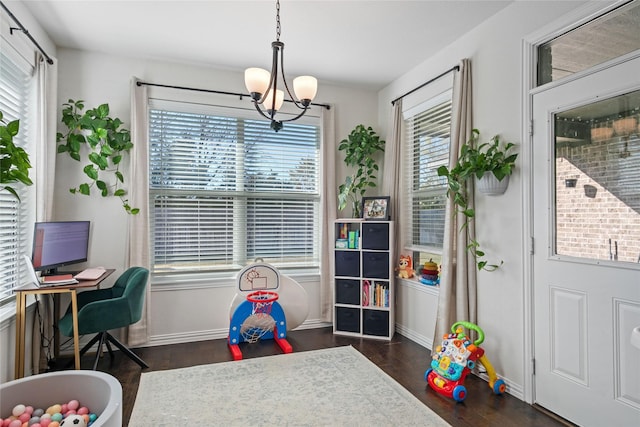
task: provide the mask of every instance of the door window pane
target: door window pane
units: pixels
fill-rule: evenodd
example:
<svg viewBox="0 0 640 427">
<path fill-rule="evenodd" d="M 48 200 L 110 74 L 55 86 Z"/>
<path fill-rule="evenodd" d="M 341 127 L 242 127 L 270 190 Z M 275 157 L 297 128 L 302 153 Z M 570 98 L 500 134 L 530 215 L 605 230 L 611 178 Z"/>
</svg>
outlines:
<svg viewBox="0 0 640 427">
<path fill-rule="evenodd" d="M 640 49 L 640 2 L 634 1 L 560 36 L 538 47 L 538 86 L 551 82 L 572 74 Z"/>
<path fill-rule="evenodd" d="M 556 254 L 593 259 L 640 263 L 640 90 L 628 93 L 555 114 L 555 188 Z"/>
</svg>

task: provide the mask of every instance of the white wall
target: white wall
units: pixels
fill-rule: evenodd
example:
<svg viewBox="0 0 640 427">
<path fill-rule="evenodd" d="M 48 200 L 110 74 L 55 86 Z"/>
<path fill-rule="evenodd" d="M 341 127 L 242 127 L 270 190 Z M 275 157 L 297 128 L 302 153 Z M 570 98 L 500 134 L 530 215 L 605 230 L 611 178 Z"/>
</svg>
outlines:
<svg viewBox="0 0 640 427">
<path fill-rule="evenodd" d="M 59 49 L 60 62 L 58 96 L 59 106 L 70 98 L 85 100 L 86 107 L 93 107 L 106 102 L 110 104 L 112 116 L 120 117 L 128 127 L 130 121 L 130 80 L 133 75 L 147 82 L 246 93 L 242 72 L 225 71 L 188 65 L 103 55 L 99 53 L 65 49 Z M 151 344 L 155 344 L 225 337 L 228 333 L 229 305 L 235 293 L 235 285 L 231 277 L 226 279 L 206 280 L 185 280 L 178 283 L 166 283 L 152 288 L 151 309 L 153 319 L 150 326 Z M 94 194 L 90 197 L 70 194 L 67 189 L 78 184 L 82 178 L 81 166 L 67 156 L 59 155 L 57 159 L 55 218 L 59 220 L 88 219 L 92 221 L 92 238 L 88 264 L 118 268 L 115 277 L 122 272 L 125 261 L 127 216 L 117 198 L 106 199 Z M 320 82 L 317 102 L 331 104 L 335 110 L 336 126 L 336 141 L 344 138 L 357 123 L 375 123 L 377 115 L 377 93 L 339 87 Z M 295 276 L 310 296 L 310 312 L 305 328 L 320 323 L 318 276 Z M 336 158 L 339 174 L 344 175 L 341 158 Z"/>
<path fill-rule="evenodd" d="M 523 38 L 565 13 L 583 5 L 583 2 L 516 2 L 399 78 L 379 93 L 379 121 L 387 132 L 390 126 L 392 100 L 457 64 L 464 58 L 470 58 L 473 81 L 473 125 L 480 130 L 482 141 L 488 141 L 495 133 L 519 146 L 529 141 L 521 141 L 522 129 L 522 92 L 521 45 Z M 523 183 L 519 165 L 529 160 L 521 156 L 506 193 L 499 197 L 476 194 L 476 220 L 477 238 L 491 261 L 503 260 L 504 264 L 498 271 L 478 273 L 478 324 L 485 331 L 486 337 L 483 347 L 499 375 L 504 377 L 512 394 L 522 397 L 524 379 L 524 295 L 523 291 L 525 258 L 528 254 L 527 246 L 523 240 Z M 410 287 L 400 285 L 398 300 L 412 300 L 417 297 L 422 304 L 422 311 L 435 314 L 437 301 L 428 294 L 420 294 Z M 422 321 L 417 317 L 409 317 L 405 327 L 419 337 L 433 336 L 433 323 Z"/>
</svg>

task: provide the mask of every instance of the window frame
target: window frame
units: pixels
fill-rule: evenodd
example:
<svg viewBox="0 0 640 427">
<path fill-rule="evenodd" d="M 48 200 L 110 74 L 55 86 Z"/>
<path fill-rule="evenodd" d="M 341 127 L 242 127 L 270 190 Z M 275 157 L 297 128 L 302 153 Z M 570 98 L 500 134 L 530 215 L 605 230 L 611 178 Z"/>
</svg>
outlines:
<svg viewBox="0 0 640 427">
<path fill-rule="evenodd" d="M 15 300 L 13 289 L 27 280 L 26 267 L 22 261 L 22 255 L 30 255 L 30 248 L 32 233 L 31 229 L 35 215 L 35 193 L 33 189 L 20 183 L 13 183 L 12 186 L 21 198 L 19 202 L 6 190 L 0 191 L 0 247 L 0 271 L 2 271 L 2 280 L 0 284 L 0 308 L 12 304 Z M 11 85 L 9 90 L 5 89 L 5 82 L 1 82 L 3 98 L 0 102 L 5 121 L 20 120 L 20 129 L 13 142 L 27 151 L 31 165 L 35 167 L 36 161 L 33 126 L 33 110 L 35 91 L 35 82 L 34 65 L 25 59 L 23 55 L 10 43 L 2 38 L 3 46 L 1 62 L 5 63 L 0 77 L 12 79 L 6 83 Z M 29 172 L 33 181 L 34 168 Z M 16 79 L 21 78 L 20 84 Z"/>
<path fill-rule="evenodd" d="M 441 164 L 448 165 L 451 146 L 451 127 L 453 100 L 453 90 L 452 85 L 443 86 L 439 87 L 439 93 L 433 94 L 427 99 L 415 106 L 405 110 L 403 114 L 403 123 L 405 130 L 403 135 L 405 148 L 402 162 L 404 186 L 408 191 L 401 193 L 401 203 L 403 204 L 407 219 L 401 226 L 403 245 L 404 251 L 412 253 L 413 261 L 416 268 L 424 262 L 432 258 L 439 263 L 444 249 L 442 241 L 440 245 L 421 244 L 415 242 L 414 230 L 416 226 L 414 219 L 413 201 L 415 196 L 440 198 L 443 200 L 442 209 L 443 214 L 442 221 L 442 233 L 444 237 L 445 225 L 444 219 L 446 200 L 448 190 L 446 179 L 442 179 L 441 186 L 415 190 L 412 182 L 416 178 L 414 164 L 419 161 L 415 153 L 413 142 L 410 138 L 412 134 L 411 121 L 428 112 L 448 103 L 448 146 L 444 155 L 429 169 L 432 175 L 437 176 L 437 169 Z"/>
<path fill-rule="evenodd" d="M 239 216 L 232 214 L 228 216 L 232 221 L 233 258 L 231 262 L 217 267 L 182 269 L 157 269 L 155 246 L 154 198 L 164 192 L 169 192 L 173 190 L 154 188 L 152 176 L 152 129 L 151 116 L 156 110 L 175 111 L 190 114 L 231 117 L 241 121 L 259 122 L 268 128 L 269 122 L 259 118 L 254 110 L 239 108 L 231 102 L 227 103 L 194 102 L 189 99 L 164 98 L 149 95 L 149 144 L 150 148 L 149 161 L 149 184 L 151 265 L 154 276 L 161 282 L 162 277 L 190 276 L 199 277 L 228 277 L 231 272 L 237 271 L 253 259 L 248 259 L 245 239 L 246 228 L 237 226 L 236 222 L 246 218 L 246 211 Z M 313 245 L 312 258 L 296 263 L 286 263 L 272 262 L 280 269 L 286 271 L 319 271 L 320 261 L 321 207 L 322 202 L 320 185 L 322 166 L 321 146 L 322 140 L 322 119 L 312 114 L 308 114 L 295 122 L 285 124 L 285 128 L 275 135 L 270 128 L 268 137 L 281 134 L 286 136 L 286 131 L 294 126 L 307 125 L 314 126 L 316 139 L 315 146 L 315 192 L 311 195 L 299 192 L 283 192 L 277 193 L 224 191 L 185 190 L 184 194 L 196 194 L 225 197 L 237 197 L 232 209 L 241 208 L 250 196 L 259 197 L 262 202 L 268 199 L 277 200 L 288 200 L 302 197 L 314 205 L 312 232 L 309 238 Z"/>
</svg>

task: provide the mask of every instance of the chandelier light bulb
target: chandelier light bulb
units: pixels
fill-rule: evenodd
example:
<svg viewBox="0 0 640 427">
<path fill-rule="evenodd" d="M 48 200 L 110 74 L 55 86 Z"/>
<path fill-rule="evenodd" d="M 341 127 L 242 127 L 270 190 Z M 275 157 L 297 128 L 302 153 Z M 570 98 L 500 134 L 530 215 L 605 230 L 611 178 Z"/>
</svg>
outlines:
<svg viewBox="0 0 640 427">
<path fill-rule="evenodd" d="M 266 70 L 261 68 L 254 67 L 245 69 L 245 85 L 247 89 L 252 95 L 255 98 L 254 94 L 258 94 L 257 100 L 261 98 L 263 94 L 265 94 L 268 88 L 270 80 L 270 73 Z"/>
<path fill-rule="evenodd" d="M 270 89 L 266 95 L 263 103 L 264 107 L 269 111 L 271 111 L 273 100 L 273 89 Z M 278 111 L 281 107 L 283 103 L 284 99 L 284 92 L 281 90 L 276 90 L 275 107 L 275 111 Z"/>
<path fill-rule="evenodd" d="M 317 79 L 311 76 L 299 76 L 293 80 L 294 92 L 297 98 L 304 103 L 305 102 L 311 102 L 315 98 L 317 91 Z"/>
</svg>

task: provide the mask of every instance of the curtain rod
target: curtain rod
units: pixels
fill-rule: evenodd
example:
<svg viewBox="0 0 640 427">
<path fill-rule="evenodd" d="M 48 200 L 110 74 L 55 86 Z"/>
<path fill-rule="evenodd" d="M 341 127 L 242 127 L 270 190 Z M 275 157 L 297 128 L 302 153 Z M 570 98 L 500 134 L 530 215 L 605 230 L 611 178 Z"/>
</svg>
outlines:
<svg viewBox="0 0 640 427">
<path fill-rule="evenodd" d="M 222 91 L 208 89 L 196 88 L 180 86 L 168 85 L 153 83 L 137 81 L 137 86 L 143 86 L 141 85 L 160 87 L 174 89 L 186 90 L 219 94 L 225 95 L 238 96 L 242 100 L 243 97 L 250 97 L 250 95 L 241 93 Z M 322 107 L 329 109 L 331 108 L 329 104 L 313 103 L 309 104 Z M 283 101 L 290 102 L 294 102 L 290 100 L 286 99 Z"/>
<path fill-rule="evenodd" d="M 41 53 L 43 54 L 47 61 L 47 63 L 52 65 L 54 63 L 53 59 L 49 56 L 31 35 L 29 32 L 12 13 L 4 4 L 4 3 L 0 1 L 0 5 L 7 13 L 11 18 L 19 27 L 10 27 L 10 34 L 13 35 L 14 30 L 19 30 L 23 32 Z"/>
<path fill-rule="evenodd" d="M 422 84 L 397 98 L 390 102 L 393 106 L 397 101 L 418 90 L 431 83 L 448 74 L 453 71 L 459 71 L 459 65 L 456 65 L 437 76 Z"/>
</svg>

